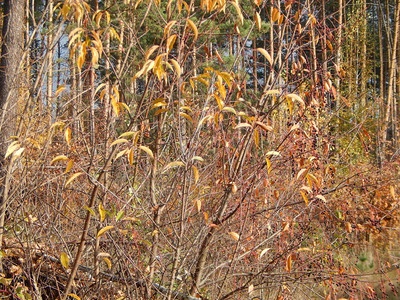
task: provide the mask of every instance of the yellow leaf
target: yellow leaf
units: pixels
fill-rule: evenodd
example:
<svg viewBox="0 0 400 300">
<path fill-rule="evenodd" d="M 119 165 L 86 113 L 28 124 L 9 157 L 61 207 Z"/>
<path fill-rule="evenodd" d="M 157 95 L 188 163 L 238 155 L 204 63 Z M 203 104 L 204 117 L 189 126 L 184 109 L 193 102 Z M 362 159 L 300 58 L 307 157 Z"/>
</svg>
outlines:
<svg viewBox="0 0 400 300">
<path fill-rule="evenodd" d="M 6 158 L 12 154 L 14 152 L 19 149 L 20 149 L 20 145 L 18 141 L 15 141 L 11 143 L 8 147 L 6 152 L 5 157 Z"/>
<path fill-rule="evenodd" d="M 100 202 L 98 206 L 98 210 L 100 215 L 100 221 L 102 222 L 104 221 L 106 216 L 106 212 L 104 208 L 104 207 L 101 202 Z"/>
<path fill-rule="evenodd" d="M 138 132 L 136 131 L 128 131 L 130 132 L 126 132 L 120 135 L 119 138 L 131 138 Z"/>
<path fill-rule="evenodd" d="M 249 124 L 247 123 L 239 123 L 238 125 L 233 128 L 236 129 L 243 128 L 247 127 L 245 128 L 251 127 L 249 128 L 253 127 Z"/>
<path fill-rule="evenodd" d="M 175 167 L 182 166 L 186 165 L 181 161 L 176 161 L 169 163 L 163 168 L 163 172 L 164 172 L 169 169 Z"/>
<path fill-rule="evenodd" d="M 272 13 L 271 18 L 272 22 L 275 22 L 280 19 L 280 13 L 278 9 L 274 7 Z"/>
<path fill-rule="evenodd" d="M 194 37 L 194 41 L 196 41 L 198 37 L 198 30 L 196 26 L 192 20 L 188 19 L 187 20 L 186 19 L 187 23 L 191 28 L 195 36 Z"/>
<path fill-rule="evenodd" d="M 159 48 L 159 46 L 158 45 L 154 45 L 148 49 L 145 55 L 145 60 L 146 62 L 153 52 Z"/>
<path fill-rule="evenodd" d="M 229 232 L 230 237 L 236 241 L 238 241 L 240 237 L 238 233 L 234 232 Z"/>
<path fill-rule="evenodd" d="M 93 66 L 96 67 L 98 65 L 99 55 L 99 54 L 96 48 L 92 47 L 90 47 L 91 52 L 92 56 L 92 57 L 91 61 Z"/>
<path fill-rule="evenodd" d="M 322 195 L 317 195 L 316 198 L 322 200 L 325 204 L 327 202 L 326 198 Z"/>
<path fill-rule="evenodd" d="M 265 49 L 261 48 L 257 48 L 257 52 L 258 50 L 268 61 L 272 66 L 273 62 L 272 59 L 270 55 Z"/>
<path fill-rule="evenodd" d="M 75 294 L 71 293 L 70 293 L 66 295 L 73 297 L 74 299 L 81 300 L 81 298 Z"/>
<path fill-rule="evenodd" d="M 52 165 L 54 163 L 59 161 L 63 161 L 68 160 L 68 157 L 64 155 L 60 155 L 58 156 L 57 156 L 52 160 L 50 164 Z"/>
<path fill-rule="evenodd" d="M 256 124 L 266 131 L 273 131 L 273 128 L 270 126 L 263 123 L 259 121 L 255 121 Z"/>
<path fill-rule="evenodd" d="M 151 149 L 145 146 L 139 146 L 139 148 L 145 152 L 153 159 L 154 159 L 154 157 L 153 153 Z"/>
<path fill-rule="evenodd" d="M 267 169 L 268 175 L 271 171 L 271 161 L 267 158 L 265 158 L 267 166 Z"/>
<path fill-rule="evenodd" d="M 390 186 L 390 193 L 394 200 L 396 198 L 395 191 L 394 187 L 392 186 Z"/>
<path fill-rule="evenodd" d="M 68 255 L 64 252 L 62 252 L 60 256 L 60 261 L 63 267 L 67 269 L 69 265 L 69 260 Z"/>
<path fill-rule="evenodd" d="M 115 227 L 113 226 L 107 226 L 105 227 L 100 230 L 99 231 L 97 234 L 97 238 L 101 237 L 105 232 Z"/>
<path fill-rule="evenodd" d="M 260 142 L 259 134 L 258 130 L 254 130 L 254 141 L 257 148 L 259 147 L 259 140 Z"/>
<path fill-rule="evenodd" d="M 278 90 L 269 90 L 264 94 L 267 95 L 279 95 L 282 93 Z"/>
<path fill-rule="evenodd" d="M 259 31 L 261 31 L 261 25 L 262 25 L 260 16 L 258 12 L 256 12 L 255 15 L 255 19 L 256 25 Z"/>
<path fill-rule="evenodd" d="M 60 93 L 66 89 L 66 86 L 65 85 L 61 85 L 59 86 L 58 86 L 56 90 L 55 97 L 57 97 Z"/>
<path fill-rule="evenodd" d="M 304 201 L 307 206 L 308 206 L 309 202 L 307 195 L 302 191 L 300 191 L 301 194 Z"/>
<path fill-rule="evenodd" d="M 235 8 L 237 12 L 240 22 L 241 25 L 243 25 L 244 21 L 243 15 L 239 6 L 237 2 L 233 1 L 230 1 L 230 2 Z"/>
<path fill-rule="evenodd" d="M 102 257 L 102 258 L 105 262 L 107 265 L 109 270 L 111 270 L 112 264 L 110 259 L 106 257 Z"/>
<path fill-rule="evenodd" d="M 299 179 L 304 173 L 308 171 L 307 169 L 301 169 L 298 173 L 296 177 L 297 180 L 299 180 Z"/>
<path fill-rule="evenodd" d="M 17 150 L 13 153 L 13 159 L 17 158 L 24 152 L 25 148 L 21 148 Z"/>
<path fill-rule="evenodd" d="M 164 29 L 164 38 L 168 36 L 173 25 L 177 23 L 177 21 L 173 20 L 174 21 L 170 21 L 169 24 L 168 22 Z"/>
<path fill-rule="evenodd" d="M 196 166 L 192 165 L 192 167 L 194 175 L 194 179 L 195 183 L 197 183 L 199 178 L 199 172 Z"/>
<path fill-rule="evenodd" d="M 96 214 L 93 209 L 86 206 L 83 207 L 90 212 L 93 216 L 96 216 Z"/>
<path fill-rule="evenodd" d="M 70 159 L 67 164 L 67 165 L 63 174 L 64 174 L 68 173 L 71 169 L 74 163 L 75 162 L 71 159 Z"/>
<path fill-rule="evenodd" d="M 129 151 L 129 149 L 126 149 L 121 151 L 116 155 L 115 160 L 116 160 L 120 157 L 128 153 Z"/>
<path fill-rule="evenodd" d="M 183 112 L 180 112 L 179 115 L 185 118 L 191 122 L 192 124 L 193 122 L 193 120 L 190 115 L 187 114 Z"/>
<path fill-rule="evenodd" d="M 237 113 L 235 109 L 231 107 L 223 107 L 225 108 L 221 109 L 221 111 L 234 113 L 236 116 Z"/>
<path fill-rule="evenodd" d="M 345 224 L 345 228 L 348 233 L 351 233 L 352 231 L 352 227 L 351 223 L 347 222 Z"/>
<path fill-rule="evenodd" d="M 174 68 L 178 78 L 181 76 L 181 69 L 178 62 L 174 59 L 170 59 L 170 61 L 172 64 Z"/>
<path fill-rule="evenodd" d="M 193 156 L 192 160 L 195 160 L 203 162 L 204 160 L 202 157 L 198 156 Z"/>
<path fill-rule="evenodd" d="M 196 199 L 194 204 L 197 211 L 198 212 L 202 211 L 201 210 L 201 206 L 202 206 L 201 200 Z"/>
<path fill-rule="evenodd" d="M 299 102 L 302 108 L 306 107 L 305 106 L 305 104 L 301 97 L 295 94 L 290 94 L 286 95 L 286 97 Z"/>
<path fill-rule="evenodd" d="M 167 40 L 167 44 L 166 46 L 168 54 L 171 50 L 172 50 L 176 40 L 177 36 L 178 35 L 173 34 L 175 35 L 171 35 Z"/>
<path fill-rule="evenodd" d="M 123 138 L 119 139 L 118 139 L 111 143 L 110 146 L 111 147 L 118 144 L 128 142 L 128 140 Z"/>
<path fill-rule="evenodd" d="M 69 147 L 71 139 L 71 130 L 68 126 L 68 129 L 67 127 L 64 133 L 65 139 Z"/>
<path fill-rule="evenodd" d="M 67 186 L 78 177 L 84 174 L 83 172 L 79 172 L 74 174 L 66 181 L 65 186 L 65 187 Z"/>
</svg>

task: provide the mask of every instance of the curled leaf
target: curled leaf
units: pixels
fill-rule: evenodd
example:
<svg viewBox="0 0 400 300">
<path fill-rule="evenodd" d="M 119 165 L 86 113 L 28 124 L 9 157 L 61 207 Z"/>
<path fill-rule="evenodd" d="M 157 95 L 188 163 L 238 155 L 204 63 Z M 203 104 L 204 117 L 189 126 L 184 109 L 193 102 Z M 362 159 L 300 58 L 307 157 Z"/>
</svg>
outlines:
<svg viewBox="0 0 400 300">
<path fill-rule="evenodd" d="M 68 160 L 68 157 L 64 155 L 60 155 L 58 156 L 57 156 L 52 160 L 50 164 L 52 165 L 54 163 L 60 161 L 64 161 Z"/>
<path fill-rule="evenodd" d="M 143 150 L 145 152 L 153 159 L 154 159 L 154 157 L 153 153 L 151 149 L 145 146 L 139 146 L 139 149 Z"/>
</svg>

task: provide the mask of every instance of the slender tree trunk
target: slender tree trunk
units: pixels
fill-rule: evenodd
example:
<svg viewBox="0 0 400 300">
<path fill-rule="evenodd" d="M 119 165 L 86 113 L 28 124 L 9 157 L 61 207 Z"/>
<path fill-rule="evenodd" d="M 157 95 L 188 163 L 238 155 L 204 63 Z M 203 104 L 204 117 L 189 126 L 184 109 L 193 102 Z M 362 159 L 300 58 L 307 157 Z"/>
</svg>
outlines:
<svg viewBox="0 0 400 300">
<path fill-rule="evenodd" d="M 343 17 L 343 0 L 337 0 L 339 1 L 339 5 L 338 14 L 339 12 L 338 20 L 338 24 L 337 43 L 336 64 L 336 68 L 340 74 L 340 70 L 342 61 L 342 37 Z M 336 78 L 336 82 L 337 98 L 337 102 L 336 100 L 337 107 L 339 107 L 340 101 L 340 94 L 341 96 L 340 87 L 340 82 L 341 84 L 339 73 Z"/>
<path fill-rule="evenodd" d="M 367 89 L 366 91 L 368 77 L 367 62 L 367 5 L 366 0 L 362 0 L 362 25 L 361 42 L 362 46 L 361 53 L 361 82 L 360 86 L 361 104 L 362 107 L 365 107 L 367 103 L 366 104 L 367 96 Z"/>
<path fill-rule="evenodd" d="M 396 1 L 396 7 L 394 23 L 394 27 L 393 46 L 391 50 L 391 53 L 389 69 L 388 85 L 387 94 L 387 102 L 381 136 L 382 138 L 382 149 L 381 154 L 382 162 L 385 155 L 386 147 L 386 143 L 388 136 L 388 131 L 390 120 L 390 114 L 394 107 L 393 89 L 395 85 L 394 81 L 396 65 L 396 57 L 398 40 L 399 30 L 400 5 L 400 1 Z"/>
</svg>

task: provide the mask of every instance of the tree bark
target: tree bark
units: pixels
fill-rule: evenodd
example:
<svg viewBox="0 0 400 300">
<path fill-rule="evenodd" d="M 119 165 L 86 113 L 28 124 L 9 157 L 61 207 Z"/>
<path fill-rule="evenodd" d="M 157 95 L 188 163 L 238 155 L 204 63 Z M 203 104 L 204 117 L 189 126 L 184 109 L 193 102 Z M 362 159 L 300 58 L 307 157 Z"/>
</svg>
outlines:
<svg viewBox="0 0 400 300">
<path fill-rule="evenodd" d="M 4 219 L 8 201 L 8 194 L 10 186 L 10 170 L 7 161 L 4 157 L 7 149 L 7 142 L 9 137 L 14 135 L 16 120 L 15 120 L 19 95 L 21 66 L 23 62 L 24 34 L 24 28 L 25 0 L 5 0 L 3 5 L 3 16 L 2 43 L 0 66 L 0 107 L 1 111 L 0 132 L 0 185 L 1 189 L 0 194 L 0 248 L 2 243 L 4 223 Z"/>
</svg>

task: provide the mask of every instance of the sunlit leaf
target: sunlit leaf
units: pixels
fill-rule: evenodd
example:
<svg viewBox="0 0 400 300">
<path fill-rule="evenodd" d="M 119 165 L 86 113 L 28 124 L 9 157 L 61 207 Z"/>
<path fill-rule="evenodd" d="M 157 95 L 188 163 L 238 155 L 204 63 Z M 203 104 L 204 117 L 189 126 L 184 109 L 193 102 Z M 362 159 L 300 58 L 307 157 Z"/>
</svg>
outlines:
<svg viewBox="0 0 400 300">
<path fill-rule="evenodd" d="M 118 139 L 111 143 L 110 146 L 111 147 L 118 144 L 123 143 L 129 142 L 127 141 L 129 140 L 122 138 L 120 139 Z"/>
<path fill-rule="evenodd" d="M 237 113 L 235 109 L 231 107 L 225 107 L 220 110 L 223 112 L 230 112 L 236 115 Z"/>
<path fill-rule="evenodd" d="M 261 31 L 261 27 L 262 25 L 260 16 L 258 12 L 255 12 L 255 19 L 256 25 L 259 31 Z"/>
<path fill-rule="evenodd" d="M 58 86 L 56 90 L 55 97 L 57 97 L 60 93 L 66 89 L 66 86 L 65 85 L 61 85 L 59 86 Z"/>
<path fill-rule="evenodd" d="M 145 152 L 153 159 L 154 159 L 154 155 L 151 149 L 145 146 L 139 146 L 139 149 L 143 150 Z"/>
<path fill-rule="evenodd" d="M 6 151 L 5 158 L 9 157 L 9 156 L 17 150 L 20 149 L 20 143 L 17 141 L 15 141 L 11 143 L 8 147 Z"/>
<path fill-rule="evenodd" d="M 121 151 L 116 155 L 115 160 L 116 160 L 120 157 L 128 153 L 129 151 L 129 149 L 126 149 Z"/>
<path fill-rule="evenodd" d="M 309 169 L 304 169 L 306 168 L 302 169 L 298 172 L 298 173 L 296 177 L 296 178 L 298 181 L 300 177 L 305 174 L 308 170 Z"/>
<path fill-rule="evenodd" d="M 265 160 L 267 165 L 267 169 L 268 175 L 271 171 L 271 161 L 267 158 L 265 158 Z"/>
<path fill-rule="evenodd" d="M 268 252 L 268 251 L 272 249 L 270 248 L 266 248 L 261 251 L 259 256 L 260 256 L 261 259 L 262 257 L 262 256 Z"/>
<path fill-rule="evenodd" d="M 124 216 L 124 211 L 122 210 L 120 211 L 119 211 L 115 218 L 117 222 L 118 221 L 122 218 L 123 214 Z"/>
<path fill-rule="evenodd" d="M 194 41 L 196 41 L 198 37 L 198 30 L 196 26 L 192 20 L 188 19 L 186 20 L 188 25 L 189 25 L 192 30 L 194 34 Z"/>
<path fill-rule="evenodd" d="M 63 267 L 67 269 L 69 266 L 69 259 L 68 255 L 64 252 L 62 252 L 60 256 L 60 261 Z"/>
<path fill-rule="evenodd" d="M 202 203 L 201 200 L 197 199 L 198 200 L 195 200 L 194 204 L 197 211 L 198 212 L 202 211 L 201 210 Z"/>
<path fill-rule="evenodd" d="M 180 66 L 178 62 L 174 59 L 170 59 L 170 61 L 172 64 L 174 68 L 178 78 L 181 76 L 182 71 Z"/>
<path fill-rule="evenodd" d="M 138 132 L 136 131 L 128 131 L 130 132 L 126 132 L 120 135 L 119 138 L 132 138 L 133 136 L 134 135 Z"/>
<path fill-rule="evenodd" d="M 164 172 L 169 169 L 172 168 L 180 166 L 184 166 L 185 164 L 181 161 L 173 161 L 175 162 L 171 162 L 166 165 L 163 169 L 163 173 Z"/>
<path fill-rule="evenodd" d="M 64 155 L 60 155 L 58 156 L 57 156 L 52 160 L 50 164 L 52 165 L 54 163 L 60 161 L 64 161 L 68 160 L 68 157 Z"/>
<path fill-rule="evenodd" d="M 146 62 L 149 58 L 159 47 L 158 45 L 154 45 L 148 49 L 145 55 L 145 60 Z"/>
<path fill-rule="evenodd" d="M 238 125 L 234 127 L 234 129 L 245 128 L 249 128 L 249 127 L 251 128 L 252 126 L 250 124 L 246 123 L 239 123 Z"/>
<path fill-rule="evenodd" d="M 240 22 L 240 23 L 242 26 L 244 22 L 244 18 L 240 8 L 237 2 L 233 1 L 230 1 L 230 2 L 235 8 L 237 12 Z"/>
<path fill-rule="evenodd" d="M 90 212 L 93 216 L 96 216 L 96 214 L 94 210 L 93 209 L 86 206 L 83 207 Z"/>
<path fill-rule="evenodd" d="M 65 186 L 65 187 L 67 186 L 78 177 L 84 174 L 83 172 L 79 172 L 74 174 L 66 181 Z"/>
<path fill-rule="evenodd" d="M 65 137 L 65 139 L 68 145 L 70 145 L 71 137 L 71 130 L 69 126 L 68 129 L 67 127 L 64 133 Z"/>
<path fill-rule="evenodd" d="M 194 180 L 196 184 L 197 183 L 199 179 L 199 172 L 196 166 L 192 165 L 193 172 L 194 176 Z"/>
<path fill-rule="evenodd" d="M 71 159 L 70 159 L 67 164 L 65 170 L 63 174 L 64 174 L 68 173 L 71 169 L 74 163 L 75 162 Z"/>
<path fill-rule="evenodd" d="M 114 228 L 114 226 L 107 226 L 105 227 L 100 230 L 99 231 L 97 234 L 97 238 L 101 237 L 105 232 Z"/>
<path fill-rule="evenodd" d="M 273 63 L 271 56 L 265 49 L 261 48 L 257 48 L 257 52 L 258 51 L 267 59 L 271 66 Z"/>
<path fill-rule="evenodd" d="M 106 211 L 102 203 L 100 202 L 98 206 L 98 209 L 100 217 L 100 221 L 103 222 L 105 219 L 106 215 Z"/>
<path fill-rule="evenodd" d="M 304 201 L 307 206 L 308 206 L 309 202 L 307 195 L 302 191 L 300 191 L 300 195 L 301 194 Z"/>
<path fill-rule="evenodd" d="M 111 270 L 112 266 L 111 260 L 107 257 L 102 257 L 102 258 L 105 262 L 107 265 L 109 270 Z"/>
<path fill-rule="evenodd" d="M 270 151 L 266 153 L 267 158 L 269 156 L 281 156 L 281 154 L 279 152 L 275 151 Z"/>
<path fill-rule="evenodd" d="M 270 126 L 263 123 L 259 121 L 256 121 L 254 122 L 264 130 L 267 131 L 273 131 L 273 128 Z"/>
<path fill-rule="evenodd" d="M 238 233 L 234 232 L 229 232 L 230 237 L 236 241 L 238 241 L 240 237 Z"/>
<path fill-rule="evenodd" d="M 316 198 L 321 200 L 326 203 L 327 202 L 326 198 L 322 195 L 317 195 Z"/>
<path fill-rule="evenodd" d="M 305 105 L 305 104 L 302 98 L 299 96 L 295 94 L 289 94 L 287 95 L 286 96 L 286 97 L 291 98 L 293 100 L 295 100 L 299 102 L 302 108 L 303 107 L 304 109 Z"/>
<path fill-rule="evenodd" d="M 73 297 L 74 299 L 81 300 L 81 299 L 78 295 L 71 293 L 70 293 L 66 295 Z"/>
<path fill-rule="evenodd" d="M 193 156 L 192 160 L 195 160 L 203 162 L 204 160 L 202 157 L 198 156 Z"/>
</svg>

